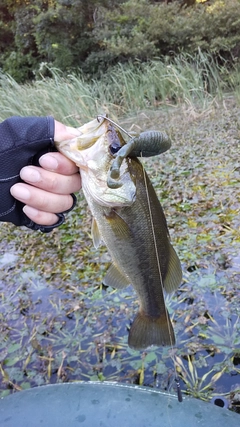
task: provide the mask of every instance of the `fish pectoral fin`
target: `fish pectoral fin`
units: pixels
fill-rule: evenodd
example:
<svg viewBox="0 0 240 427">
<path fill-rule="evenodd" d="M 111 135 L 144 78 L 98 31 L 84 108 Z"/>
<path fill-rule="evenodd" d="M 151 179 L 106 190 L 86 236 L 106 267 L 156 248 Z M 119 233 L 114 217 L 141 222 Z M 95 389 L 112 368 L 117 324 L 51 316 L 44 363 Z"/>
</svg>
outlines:
<svg viewBox="0 0 240 427">
<path fill-rule="evenodd" d="M 128 345 L 132 348 L 138 350 L 144 349 L 152 345 L 163 346 L 171 346 L 175 344 L 175 337 L 171 321 L 168 312 L 164 313 L 158 317 L 153 317 L 149 316 L 142 312 L 138 313 L 131 326 L 128 339 Z"/>
<path fill-rule="evenodd" d="M 93 241 L 94 247 L 97 249 L 101 244 L 101 237 L 96 220 L 93 217 L 92 222 L 91 233 Z"/>
<path fill-rule="evenodd" d="M 131 238 L 131 231 L 129 226 L 127 222 L 121 216 L 121 212 L 118 212 L 117 209 L 113 208 L 109 213 L 105 215 L 105 218 L 112 230 L 116 238 L 118 238 L 122 240 L 129 239 Z"/>
<path fill-rule="evenodd" d="M 170 293 L 176 290 L 181 283 L 182 279 L 182 270 L 181 266 L 180 261 L 172 245 L 170 243 L 169 250 L 169 257 L 168 270 L 163 282 L 164 288 L 167 293 Z"/>
<path fill-rule="evenodd" d="M 103 280 L 103 284 L 106 286 L 110 286 L 117 289 L 122 289 L 124 288 L 130 284 L 130 281 L 113 263 L 109 268 Z"/>
</svg>

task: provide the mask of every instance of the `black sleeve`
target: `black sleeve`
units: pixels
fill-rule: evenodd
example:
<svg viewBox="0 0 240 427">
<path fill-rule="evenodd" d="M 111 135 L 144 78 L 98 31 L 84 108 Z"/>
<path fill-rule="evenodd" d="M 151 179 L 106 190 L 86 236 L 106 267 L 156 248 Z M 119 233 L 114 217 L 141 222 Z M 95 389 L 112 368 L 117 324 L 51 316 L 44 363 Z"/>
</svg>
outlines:
<svg viewBox="0 0 240 427">
<path fill-rule="evenodd" d="M 20 176 L 20 171 L 24 166 L 32 164 L 37 164 L 40 155 L 49 151 L 56 151 L 54 147 L 54 119 L 51 117 L 17 117 L 13 116 L 0 123 L 0 221 L 10 222 L 18 226 L 22 225 L 35 230 L 39 229 L 44 232 L 49 231 L 63 222 L 64 218 L 63 214 L 58 214 L 59 220 L 54 226 L 44 227 L 38 225 L 33 222 L 23 213 L 22 209 L 24 205 L 13 197 L 10 193 L 10 187 L 14 184 L 21 181 Z"/>
</svg>

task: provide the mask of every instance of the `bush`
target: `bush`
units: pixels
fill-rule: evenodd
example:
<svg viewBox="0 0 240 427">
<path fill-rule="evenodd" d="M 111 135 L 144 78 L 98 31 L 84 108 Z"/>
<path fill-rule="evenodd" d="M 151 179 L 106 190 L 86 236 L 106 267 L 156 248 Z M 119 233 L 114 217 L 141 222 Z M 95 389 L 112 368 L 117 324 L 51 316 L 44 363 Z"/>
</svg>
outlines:
<svg viewBox="0 0 240 427">
<path fill-rule="evenodd" d="M 181 7 L 178 1 L 168 3 L 150 3 L 146 0 L 129 0 L 121 5 L 117 10 L 111 11 L 101 10 L 95 23 L 94 34 L 95 38 L 102 50 L 108 52 L 116 63 L 130 60 L 137 60 L 146 61 L 155 57 L 170 56 L 181 53 L 195 54 L 200 50 L 214 55 L 214 58 L 239 59 L 240 31 L 240 9 L 238 0 L 218 0 L 202 3 L 197 3 L 192 7 Z"/>
<path fill-rule="evenodd" d="M 240 57 L 240 8 L 239 0 L 197 0 L 193 1 L 175 0 L 170 1 L 138 0 L 119 1 L 115 0 L 53 0 L 49 1 L 41 0 L 20 0 L 16 1 L 2 0 L 0 8 L 0 68 L 20 82 L 37 76 L 41 63 L 46 63 L 48 67 L 58 68 L 66 73 L 82 71 L 92 77 L 99 77 L 111 66 L 130 62 L 139 64 L 165 57 L 168 61 L 179 54 L 196 55 L 199 51 L 211 55 L 220 64 L 227 59 L 229 66 L 238 61 Z"/>
</svg>

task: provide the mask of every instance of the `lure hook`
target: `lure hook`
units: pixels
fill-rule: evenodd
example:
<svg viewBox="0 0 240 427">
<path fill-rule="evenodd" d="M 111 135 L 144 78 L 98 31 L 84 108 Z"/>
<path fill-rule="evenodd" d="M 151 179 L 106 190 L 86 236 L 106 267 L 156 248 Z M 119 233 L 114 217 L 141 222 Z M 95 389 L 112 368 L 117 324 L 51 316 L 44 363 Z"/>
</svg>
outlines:
<svg viewBox="0 0 240 427">
<path fill-rule="evenodd" d="M 107 115 L 98 115 L 97 118 L 98 122 L 100 117 L 101 118 L 104 119 L 108 121 L 119 129 L 126 134 L 131 138 L 132 138 L 132 135 L 123 128 L 118 124 L 111 119 L 108 118 Z"/>
</svg>

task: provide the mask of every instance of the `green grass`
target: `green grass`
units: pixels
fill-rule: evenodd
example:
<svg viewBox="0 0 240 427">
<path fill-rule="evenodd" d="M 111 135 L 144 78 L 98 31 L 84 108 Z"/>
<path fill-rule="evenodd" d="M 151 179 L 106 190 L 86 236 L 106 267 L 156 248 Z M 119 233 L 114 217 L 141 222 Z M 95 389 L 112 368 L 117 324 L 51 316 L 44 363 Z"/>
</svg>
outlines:
<svg viewBox="0 0 240 427">
<path fill-rule="evenodd" d="M 84 122 L 100 113 L 109 113 L 113 116 L 120 117 L 135 114 L 143 110 L 156 108 L 166 105 L 176 106 L 184 104 L 189 107 L 197 107 L 203 110 L 211 102 L 216 99 L 220 101 L 226 91 L 234 91 L 238 100 L 240 73 L 237 68 L 229 72 L 226 64 L 221 67 L 215 63 L 210 55 L 204 55 L 200 52 L 193 57 L 186 55 L 181 55 L 170 61 L 155 60 L 146 64 L 130 65 L 124 66 L 120 64 L 112 69 L 98 81 L 89 81 L 83 76 L 70 75 L 65 76 L 55 69 L 48 70 L 52 78 L 43 78 L 31 83 L 21 85 L 17 83 L 10 77 L 4 74 L 0 74 L 0 101 L 1 105 L 0 120 L 4 119 L 11 115 L 43 115 L 52 114 L 58 119 L 74 125 Z"/>
</svg>

